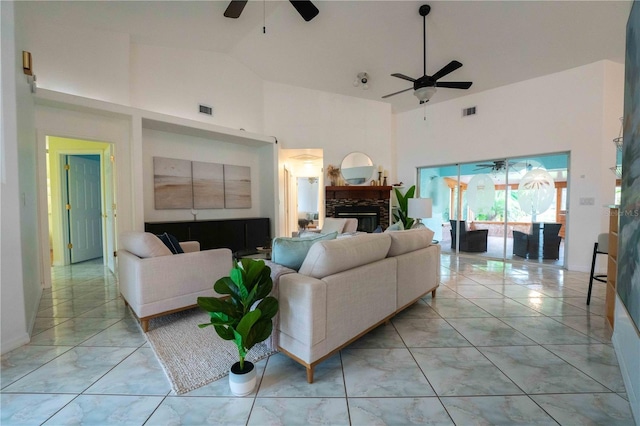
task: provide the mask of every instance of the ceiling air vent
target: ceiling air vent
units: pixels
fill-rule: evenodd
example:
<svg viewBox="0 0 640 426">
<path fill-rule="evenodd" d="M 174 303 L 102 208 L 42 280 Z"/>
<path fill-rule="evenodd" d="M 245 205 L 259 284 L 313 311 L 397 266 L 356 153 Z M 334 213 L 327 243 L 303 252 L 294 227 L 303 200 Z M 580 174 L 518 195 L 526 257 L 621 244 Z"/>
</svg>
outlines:
<svg viewBox="0 0 640 426">
<path fill-rule="evenodd" d="M 200 113 L 212 116 L 213 114 L 213 108 L 209 106 L 201 104 L 199 106 L 199 111 Z"/>
<path fill-rule="evenodd" d="M 475 107 L 464 108 L 462 111 L 462 116 L 464 117 L 474 115 L 476 114 L 476 107 L 474 106 Z"/>
</svg>

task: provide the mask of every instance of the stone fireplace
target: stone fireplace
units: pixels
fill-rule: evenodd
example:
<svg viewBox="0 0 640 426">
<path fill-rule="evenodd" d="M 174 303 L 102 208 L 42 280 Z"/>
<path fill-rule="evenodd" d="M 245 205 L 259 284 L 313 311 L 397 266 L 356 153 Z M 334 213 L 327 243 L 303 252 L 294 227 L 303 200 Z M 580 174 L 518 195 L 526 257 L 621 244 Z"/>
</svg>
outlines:
<svg viewBox="0 0 640 426">
<path fill-rule="evenodd" d="M 345 218 L 358 218 L 358 231 L 371 232 L 379 225 L 385 230 L 390 224 L 390 197 L 392 187 L 388 186 L 326 186 L 325 209 L 325 213 L 327 217 Z"/>
</svg>

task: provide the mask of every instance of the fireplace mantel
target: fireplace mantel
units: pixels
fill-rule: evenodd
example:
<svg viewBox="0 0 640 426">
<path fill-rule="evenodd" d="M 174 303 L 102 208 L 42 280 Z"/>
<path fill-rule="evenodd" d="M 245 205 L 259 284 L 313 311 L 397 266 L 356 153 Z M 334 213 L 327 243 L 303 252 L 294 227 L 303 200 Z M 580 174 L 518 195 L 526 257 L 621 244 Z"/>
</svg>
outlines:
<svg viewBox="0 0 640 426">
<path fill-rule="evenodd" d="M 386 200 L 390 198 L 392 187 L 390 186 L 380 186 L 364 185 L 360 186 L 353 185 L 349 186 L 326 186 L 326 200 L 349 199 L 363 199 Z"/>
</svg>

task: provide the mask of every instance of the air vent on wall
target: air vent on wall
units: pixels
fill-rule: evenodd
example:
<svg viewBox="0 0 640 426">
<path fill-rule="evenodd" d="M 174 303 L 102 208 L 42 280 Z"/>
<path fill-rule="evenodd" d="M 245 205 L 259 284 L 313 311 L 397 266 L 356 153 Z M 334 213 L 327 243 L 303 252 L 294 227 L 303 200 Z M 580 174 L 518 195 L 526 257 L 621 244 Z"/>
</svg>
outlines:
<svg viewBox="0 0 640 426">
<path fill-rule="evenodd" d="M 201 104 L 199 106 L 199 112 L 205 114 L 212 116 L 213 112 L 213 108 L 209 106 Z"/>
<path fill-rule="evenodd" d="M 464 108 L 462 111 L 462 116 L 464 117 L 477 114 L 476 113 L 476 107 L 474 106 L 475 107 Z"/>
</svg>

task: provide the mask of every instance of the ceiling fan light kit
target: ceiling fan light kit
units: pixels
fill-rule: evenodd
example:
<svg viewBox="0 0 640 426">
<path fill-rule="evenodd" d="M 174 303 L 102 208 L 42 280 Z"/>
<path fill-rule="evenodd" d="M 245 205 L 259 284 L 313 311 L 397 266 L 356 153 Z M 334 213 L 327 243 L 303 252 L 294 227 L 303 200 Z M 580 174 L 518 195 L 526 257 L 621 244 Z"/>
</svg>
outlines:
<svg viewBox="0 0 640 426">
<path fill-rule="evenodd" d="M 431 7 L 426 4 L 419 7 L 419 13 L 423 18 L 423 76 L 417 79 L 398 73 L 390 74 L 394 77 L 413 82 L 413 87 L 383 96 L 382 98 L 386 98 L 414 89 L 414 94 L 419 100 L 421 104 L 428 102 L 432 96 L 436 93 L 436 88 L 440 87 L 444 88 L 467 89 L 472 85 L 472 82 L 439 82 L 438 80 L 463 66 L 459 61 L 452 61 L 431 76 L 426 74 L 426 16 L 430 13 Z"/>
<path fill-rule="evenodd" d="M 419 99 L 421 105 L 422 104 L 428 102 L 435 93 L 436 93 L 437 89 L 434 87 L 423 87 L 419 88 L 414 91 L 414 95 Z"/>
</svg>

